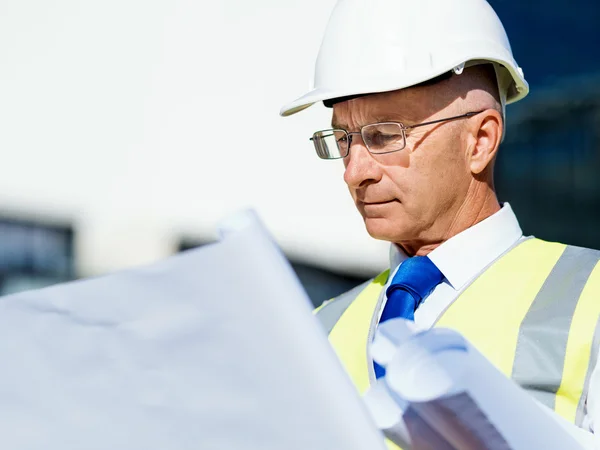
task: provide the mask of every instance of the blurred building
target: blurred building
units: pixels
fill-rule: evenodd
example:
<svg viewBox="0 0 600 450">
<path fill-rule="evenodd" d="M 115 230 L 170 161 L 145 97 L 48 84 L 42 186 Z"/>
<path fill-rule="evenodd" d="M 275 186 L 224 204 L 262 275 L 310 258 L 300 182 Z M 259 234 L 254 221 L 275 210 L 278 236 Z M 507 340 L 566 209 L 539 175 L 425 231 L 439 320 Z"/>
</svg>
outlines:
<svg viewBox="0 0 600 450">
<path fill-rule="evenodd" d="M 577 78 L 567 77 L 559 85 L 538 89 L 523 106 L 517 105 L 510 115 L 507 138 L 502 147 L 497 167 L 497 185 L 500 197 L 511 202 L 525 233 L 548 240 L 554 240 L 591 248 L 600 248 L 600 118 L 600 98 L 599 77 L 590 76 Z"/>
<path fill-rule="evenodd" d="M 314 30 L 323 30 L 335 0 L 267 1 L 225 0 L 208 4 L 175 0 L 109 0 L 101 4 L 31 1 L 14 3 L 0 18 L 0 30 L 11 39 L 0 40 L 0 56 L 5 63 L 0 82 L 3 164 L 0 168 L 0 293 L 7 293 L 147 263 L 214 239 L 214 227 L 220 218 L 237 209 L 254 206 L 278 240 L 315 305 L 378 273 L 387 263 L 387 244 L 369 239 L 343 185 L 341 165 L 317 160 L 307 136 L 329 123 L 329 112 L 318 106 L 303 114 L 283 120 L 276 115 L 282 103 L 305 91 L 322 34 L 306 32 L 305 22 Z M 508 108 L 508 132 L 497 162 L 497 186 L 500 198 L 511 203 L 526 234 L 600 249 L 600 60 L 598 56 L 600 3 L 590 0 L 546 1 L 489 0 L 505 25 L 515 56 L 531 86 L 531 96 Z"/>
<path fill-rule="evenodd" d="M 496 171 L 499 197 L 511 203 L 525 233 L 549 240 L 553 240 L 586 247 L 600 248 L 600 115 L 600 31 L 597 24 L 600 20 L 600 3 L 589 0 L 558 1 L 552 0 L 522 2 L 505 0 L 489 0 L 504 23 L 516 59 L 522 66 L 532 91 L 525 100 L 509 107 L 506 140 L 502 145 Z"/>
</svg>

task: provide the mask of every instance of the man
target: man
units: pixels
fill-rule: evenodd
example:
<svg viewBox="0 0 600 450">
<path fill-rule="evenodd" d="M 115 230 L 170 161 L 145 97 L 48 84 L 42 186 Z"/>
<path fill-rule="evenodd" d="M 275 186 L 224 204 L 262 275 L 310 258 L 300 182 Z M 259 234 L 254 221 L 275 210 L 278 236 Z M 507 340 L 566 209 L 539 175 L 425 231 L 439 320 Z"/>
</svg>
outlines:
<svg viewBox="0 0 600 450">
<path fill-rule="evenodd" d="M 312 139 L 320 158 L 344 160 L 345 181 L 371 237 L 391 242 L 390 269 L 367 283 L 325 304 L 316 312 L 329 333 L 330 340 L 361 393 L 385 371 L 373 363 L 367 348 L 377 324 L 395 317 L 414 319 L 417 327 L 448 326 L 456 329 L 478 347 L 501 371 L 525 388 L 539 401 L 571 424 L 570 431 L 590 449 L 599 442 L 592 433 L 600 420 L 600 371 L 596 367 L 599 348 L 600 286 L 600 252 L 524 237 L 509 203 L 500 204 L 494 191 L 493 168 L 505 130 L 505 105 L 524 98 L 529 88 L 513 56 L 501 22 L 485 0 L 340 0 L 333 11 L 317 59 L 314 90 L 281 109 L 285 117 L 320 101 L 333 109 L 332 128 L 316 132 Z"/>
</svg>

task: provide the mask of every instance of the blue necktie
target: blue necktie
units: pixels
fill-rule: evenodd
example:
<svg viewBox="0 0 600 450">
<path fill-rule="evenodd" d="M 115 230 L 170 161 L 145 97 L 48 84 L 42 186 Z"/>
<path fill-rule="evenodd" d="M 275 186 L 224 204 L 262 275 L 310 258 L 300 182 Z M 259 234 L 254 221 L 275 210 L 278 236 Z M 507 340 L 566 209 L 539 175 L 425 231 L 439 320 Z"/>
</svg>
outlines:
<svg viewBox="0 0 600 450">
<path fill-rule="evenodd" d="M 410 320 L 414 320 L 414 315 L 415 311 L 420 304 L 443 279 L 444 277 L 442 273 L 428 257 L 424 256 L 415 256 L 406 260 L 401 264 L 393 278 L 391 283 L 386 291 L 387 300 L 380 319 L 380 323 L 397 318 L 404 318 Z M 378 379 L 385 374 L 385 369 L 374 362 L 375 374 Z"/>
</svg>

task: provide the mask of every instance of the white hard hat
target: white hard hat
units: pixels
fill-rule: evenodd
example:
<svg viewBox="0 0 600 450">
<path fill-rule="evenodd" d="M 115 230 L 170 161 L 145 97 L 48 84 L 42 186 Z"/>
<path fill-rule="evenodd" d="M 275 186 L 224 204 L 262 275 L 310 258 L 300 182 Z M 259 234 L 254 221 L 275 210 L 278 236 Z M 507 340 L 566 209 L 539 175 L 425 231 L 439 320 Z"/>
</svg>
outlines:
<svg viewBox="0 0 600 450">
<path fill-rule="evenodd" d="M 339 0 L 330 17 L 317 59 L 314 80 L 314 89 L 282 108 L 280 114 L 287 116 L 302 110 L 317 102 L 357 95 L 397 90 L 415 85 L 452 71 L 459 75 L 466 66 L 493 62 L 497 77 L 502 105 L 518 101 L 527 95 L 529 88 L 522 71 L 514 59 L 506 33 L 497 15 L 485 0 Z"/>
</svg>

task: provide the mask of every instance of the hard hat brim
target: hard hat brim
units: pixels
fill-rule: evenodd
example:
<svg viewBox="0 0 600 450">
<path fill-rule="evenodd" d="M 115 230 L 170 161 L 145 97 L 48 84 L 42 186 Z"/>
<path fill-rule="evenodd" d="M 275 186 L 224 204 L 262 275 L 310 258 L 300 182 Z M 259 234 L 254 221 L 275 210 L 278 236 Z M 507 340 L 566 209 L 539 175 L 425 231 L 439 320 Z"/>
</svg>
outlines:
<svg viewBox="0 0 600 450">
<path fill-rule="evenodd" d="M 391 84 L 387 86 L 379 86 L 378 88 L 368 87 L 363 87 L 352 89 L 344 89 L 336 90 L 321 88 L 315 88 L 293 101 L 283 106 L 280 111 L 280 115 L 284 117 L 292 115 L 305 109 L 316 103 L 327 100 L 343 97 L 388 92 L 411 87 L 427 80 L 417 80 L 413 83 L 401 84 Z M 470 61 L 480 61 L 484 62 L 495 63 L 501 66 L 509 72 L 513 82 L 513 88 L 507 93 L 506 104 L 515 102 L 525 97 L 529 91 L 529 87 L 521 72 L 517 72 L 514 68 L 514 61 L 512 64 L 502 60 L 494 60 L 490 58 L 472 58 L 467 61 L 467 66 Z M 459 64 L 447 68 L 439 73 L 432 74 L 430 78 L 434 78 L 443 74 L 451 70 Z"/>
</svg>

